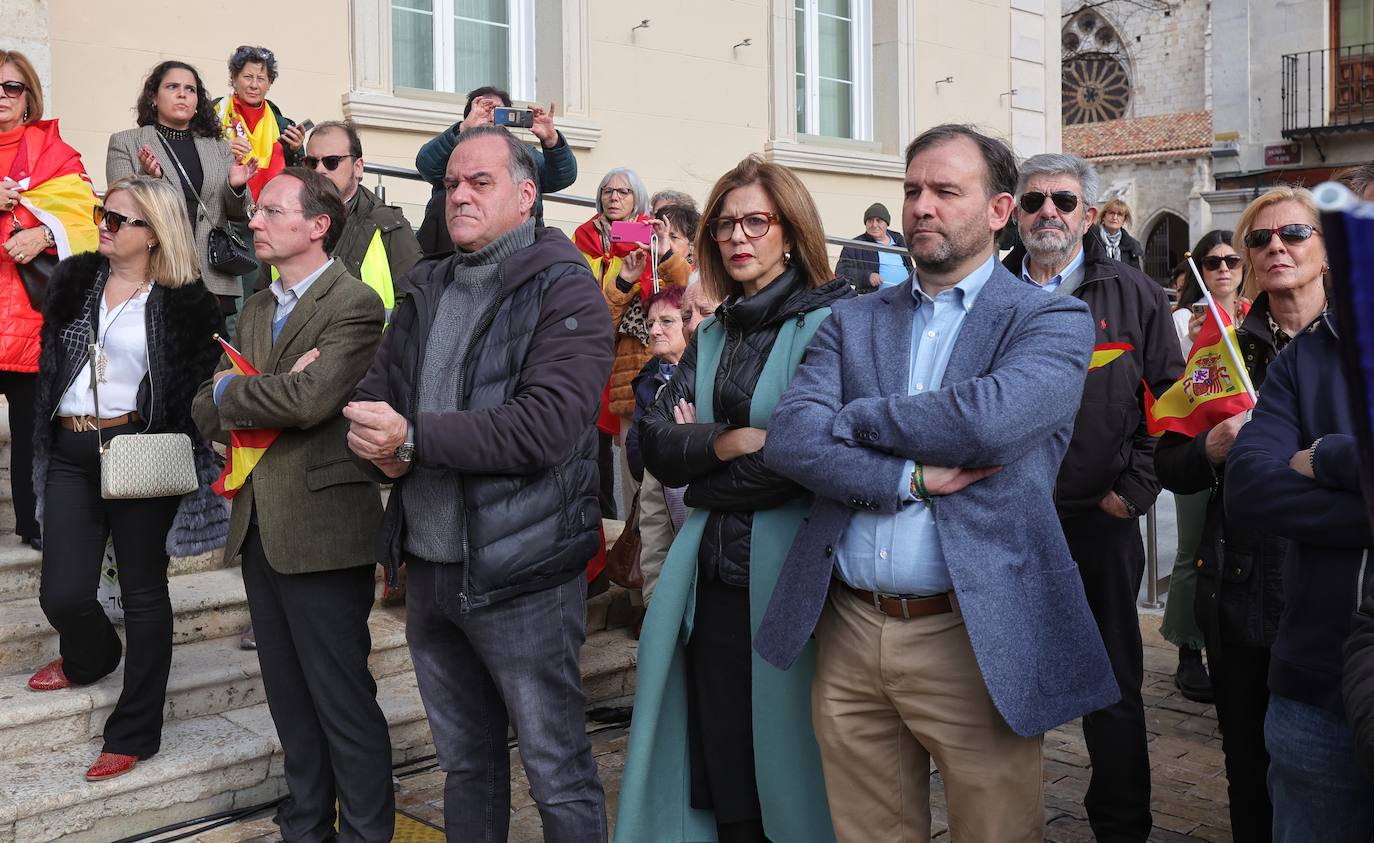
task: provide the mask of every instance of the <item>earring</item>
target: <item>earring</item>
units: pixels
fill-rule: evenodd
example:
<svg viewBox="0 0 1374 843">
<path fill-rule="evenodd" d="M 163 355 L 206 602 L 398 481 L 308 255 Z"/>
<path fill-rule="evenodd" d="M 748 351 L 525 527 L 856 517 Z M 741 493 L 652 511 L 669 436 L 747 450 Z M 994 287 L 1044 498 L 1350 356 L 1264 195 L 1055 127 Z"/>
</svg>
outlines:
<svg viewBox="0 0 1374 843">
<path fill-rule="evenodd" d="M 784 251 L 784 261 L 785 265 L 790 265 L 791 261 L 791 251 Z"/>
<path fill-rule="evenodd" d="M 26 107 L 21 121 L 27 123 L 29 119 L 30 113 L 29 109 Z"/>
</svg>

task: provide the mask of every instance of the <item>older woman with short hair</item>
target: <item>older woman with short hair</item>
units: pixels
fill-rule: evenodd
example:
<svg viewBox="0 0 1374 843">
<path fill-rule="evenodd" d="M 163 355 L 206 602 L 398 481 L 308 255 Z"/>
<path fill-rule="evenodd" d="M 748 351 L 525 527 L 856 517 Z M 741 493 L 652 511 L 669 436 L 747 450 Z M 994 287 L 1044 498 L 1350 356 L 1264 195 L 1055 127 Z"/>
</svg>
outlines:
<svg viewBox="0 0 1374 843">
<path fill-rule="evenodd" d="M 40 81 L 32 64 L 21 52 L 0 49 L 0 391 L 7 399 L 11 441 L 11 488 L 18 536 L 37 550 L 42 548 L 32 476 L 34 409 L 44 279 L 52 270 L 52 261 L 95 248 L 97 235 L 90 215 L 97 201 L 78 152 L 61 139 L 56 120 L 43 120 L 44 104 Z"/>
<path fill-rule="evenodd" d="M 1103 205 L 1098 223 L 1093 226 L 1093 230 L 1106 246 L 1110 257 L 1123 262 L 1137 269 L 1143 269 L 1143 258 L 1144 250 L 1139 241 L 1128 233 L 1125 227 L 1131 223 L 1132 215 L 1129 207 L 1122 199 L 1113 197 Z"/>
<path fill-rule="evenodd" d="M 60 657 L 33 674 L 27 685 L 37 692 L 93 683 L 116 670 L 127 645 L 123 690 L 103 728 L 103 749 L 85 777 L 92 781 L 120 776 L 159 751 L 172 644 L 173 616 L 167 581 L 168 556 L 201 554 L 223 545 L 227 532 L 228 510 L 209 488 L 219 472 L 215 457 L 191 421 L 191 401 L 199 385 L 212 374 L 221 350 L 213 338 L 222 326 L 217 299 L 199 282 L 199 265 L 180 191 L 165 180 L 136 175 L 112 183 L 94 215 L 100 226 L 99 252 L 69 257 L 54 271 L 46 300 L 36 412 L 43 422 L 36 431 L 34 480 L 43 493 L 38 505 L 47 539 L 41 574 L 39 604 L 59 636 Z M 192 438 L 199 488 L 185 496 L 106 500 L 102 495 L 100 443 L 123 434 L 184 433 Z M 112 538 L 118 560 L 127 644 L 122 641 L 95 597 L 107 540 Z"/>
</svg>

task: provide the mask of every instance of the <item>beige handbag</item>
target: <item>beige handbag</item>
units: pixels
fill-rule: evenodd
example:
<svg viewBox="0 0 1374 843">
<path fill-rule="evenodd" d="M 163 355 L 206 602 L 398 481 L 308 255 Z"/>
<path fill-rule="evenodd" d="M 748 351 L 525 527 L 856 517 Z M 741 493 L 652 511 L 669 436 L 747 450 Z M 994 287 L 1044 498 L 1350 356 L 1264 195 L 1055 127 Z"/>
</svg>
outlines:
<svg viewBox="0 0 1374 843">
<path fill-rule="evenodd" d="M 137 499 L 185 495 L 198 489 L 198 482 L 191 439 L 186 434 L 176 433 L 118 435 L 105 443 L 97 426 L 97 439 L 100 453 L 101 495 L 103 499 Z M 92 323 L 90 334 L 91 385 L 95 407 L 95 418 L 99 418 L 97 362 L 98 348 L 95 327 Z"/>
</svg>

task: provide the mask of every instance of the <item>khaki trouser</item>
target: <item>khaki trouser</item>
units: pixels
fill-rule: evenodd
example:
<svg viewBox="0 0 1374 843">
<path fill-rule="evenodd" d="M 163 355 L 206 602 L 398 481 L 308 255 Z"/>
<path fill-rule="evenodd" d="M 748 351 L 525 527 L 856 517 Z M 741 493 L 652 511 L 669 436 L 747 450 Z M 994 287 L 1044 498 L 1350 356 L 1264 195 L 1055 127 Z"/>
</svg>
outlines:
<svg viewBox="0 0 1374 843">
<path fill-rule="evenodd" d="M 817 628 L 818 660 L 812 695 L 814 728 L 821 751 L 828 797 L 839 843 L 878 841 L 924 843 L 930 840 L 930 765 L 932 757 L 944 780 L 951 838 L 958 843 L 1008 843 L 1044 840 L 1042 737 L 1017 737 L 994 707 L 978 667 L 957 602 L 953 612 L 907 620 L 888 618 L 844 588 L 835 586 Z"/>
</svg>

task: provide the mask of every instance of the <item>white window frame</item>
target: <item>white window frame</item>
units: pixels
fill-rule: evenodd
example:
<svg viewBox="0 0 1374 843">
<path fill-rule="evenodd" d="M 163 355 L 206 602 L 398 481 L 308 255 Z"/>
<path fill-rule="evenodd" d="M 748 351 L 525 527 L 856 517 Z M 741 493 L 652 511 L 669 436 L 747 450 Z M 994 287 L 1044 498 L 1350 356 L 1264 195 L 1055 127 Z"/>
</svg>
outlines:
<svg viewBox="0 0 1374 843">
<path fill-rule="evenodd" d="M 532 101 L 535 97 L 535 0 L 507 0 L 509 24 L 495 24 L 485 21 L 463 18 L 482 25 L 501 26 L 507 30 L 507 48 L 510 59 L 508 88 L 513 100 Z M 467 92 L 456 90 L 453 22 L 458 19 L 455 0 L 433 0 L 431 15 L 432 20 L 434 67 L 433 92 L 463 94 Z"/>
<path fill-rule="evenodd" d="M 872 0 L 851 0 L 850 50 L 851 62 L 851 140 L 871 141 L 873 137 L 873 79 Z M 803 26 L 805 67 L 794 68 L 793 85 L 797 74 L 803 75 L 805 102 L 804 106 L 805 122 L 802 134 L 820 136 L 820 81 L 819 34 L 820 0 L 800 0 L 805 17 Z M 797 0 L 793 0 L 792 7 L 794 32 Z"/>
</svg>

